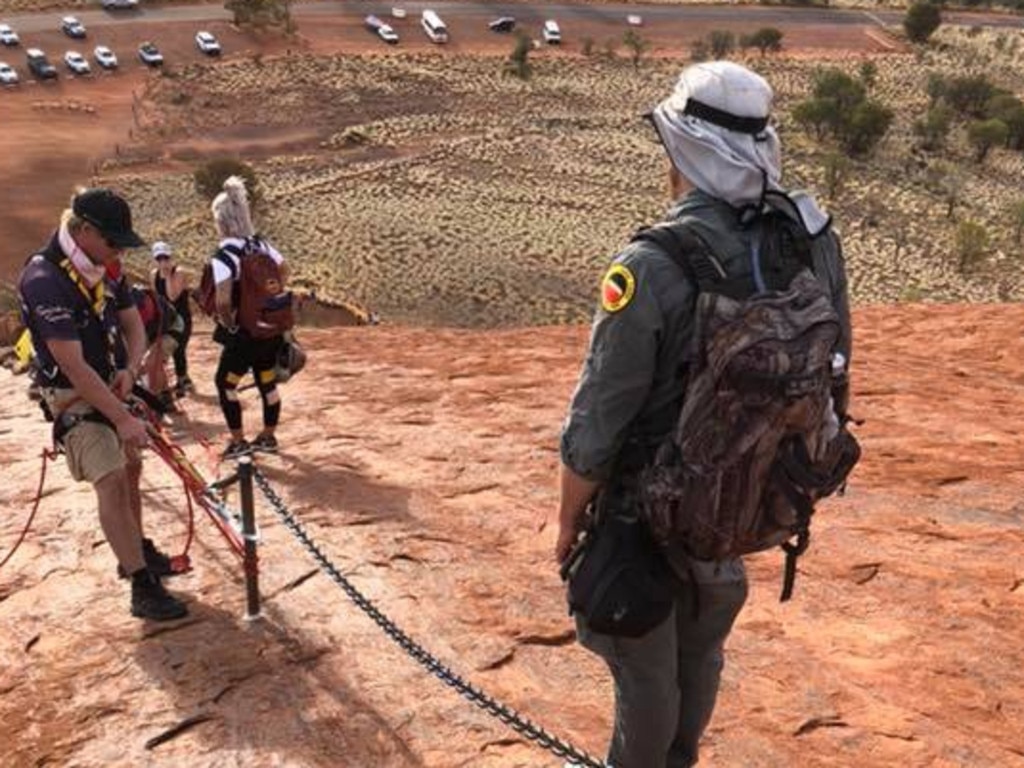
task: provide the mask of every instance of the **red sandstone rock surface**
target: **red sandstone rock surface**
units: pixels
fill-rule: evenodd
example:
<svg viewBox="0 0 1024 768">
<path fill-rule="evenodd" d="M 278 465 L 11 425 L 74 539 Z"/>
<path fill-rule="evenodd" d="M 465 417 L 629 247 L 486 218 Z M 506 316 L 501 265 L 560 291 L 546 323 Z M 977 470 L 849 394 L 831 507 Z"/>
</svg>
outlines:
<svg viewBox="0 0 1024 768">
<path fill-rule="evenodd" d="M 778 605 L 781 558 L 773 552 L 750 559 L 752 596 L 731 639 L 720 704 L 707 736 L 703 766 L 1024 766 L 1024 417 L 1024 308 L 1017 306 L 915 306 L 864 308 L 856 313 L 855 402 L 865 454 L 846 497 L 821 508 L 792 603 Z M 73 484 L 61 462 L 51 470 L 34 532 L 0 575 L 0 765 L 273 766 L 560 766 L 444 687 L 409 659 L 326 578 L 264 504 L 258 506 L 265 618 L 246 624 L 241 569 L 207 520 L 199 519 L 194 572 L 172 584 L 190 602 L 191 618 L 168 626 L 145 624 L 129 617 L 127 586 L 115 578 L 113 557 L 100 535 L 90 488 Z M 550 553 L 554 504 L 558 429 L 587 338 L 584 327 L 482 332 L 375 327 L 305 331 L 311 366 L 286 387 L 282 455 L 259 462 L 290 506 L 341 570 L 403 628 L 455 668 L 543 725 L 600 755 L 610 727 L 611 686 L 600 663 L 575 644 Z M 6 552 L 24 523 L 35 489 L 46 428 L 23 393 L 25 380 L 0 370 L 0 460 L 5 470 L 0 496 L 0 553 Z M 175 420 L 176 434 L 201 470 L 214 477 L 212 453 L 197 440 L 223 438 L 211 382 L 215 348 L 203 337 L 194 345 L 198 393 Z M 183 543 L 182 496 L 171 475 L 150 455 L 143 482 L 150 534 L 171 550 Z M 145 742 L 196 715 L 209 718 L 150 750 Z M 253 390 L 245 409 L 248 425 L 259 419 Z"/>
</svg>

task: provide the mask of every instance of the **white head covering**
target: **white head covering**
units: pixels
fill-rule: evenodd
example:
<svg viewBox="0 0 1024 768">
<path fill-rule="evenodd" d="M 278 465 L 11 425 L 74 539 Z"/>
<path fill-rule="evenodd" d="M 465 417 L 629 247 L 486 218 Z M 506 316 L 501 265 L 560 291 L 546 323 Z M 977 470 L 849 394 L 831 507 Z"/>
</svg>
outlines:
<svg viewBox="0 0 1024 768">
<path fill-rule="evenodd" d="M 174 253 L 172 247 L 167 243 L 163 241 L 158 241 L 153 243 L 151 251 L 152 253 L 152 257 L 155 259 L 161 256 L 170 256 Z"/>
<path fill-rule="evenodd" d="M 773 97 L 772 89 L 761 76 L 734 62 L 717 61 L 692 65 L 683 70 L 672 94 L 653 110 L 652 119 L 674 167 L 699 189 L 736 207 L 759 203 L 765 191 L 779 189 L 781 174 L 780 145 L 777 133 L 768 123 Z"/>
<path fill-rule="evenodd" d="M 216 225 L 222 238 L 240 238 L 245 239 L 253 236 L 255 232 L 251 218 L 245 181 L 242 177 L 232 176 L 223 181 L 223 191 L 216 196 L 212 203 L 211 208 Z"/>
</svg>

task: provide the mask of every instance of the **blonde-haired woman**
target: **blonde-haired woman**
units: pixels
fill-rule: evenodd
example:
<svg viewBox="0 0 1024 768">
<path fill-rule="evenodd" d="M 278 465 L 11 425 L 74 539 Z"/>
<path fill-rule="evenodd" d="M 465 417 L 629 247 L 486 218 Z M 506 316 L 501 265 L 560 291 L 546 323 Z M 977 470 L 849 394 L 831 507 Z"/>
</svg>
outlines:
<svg viewBox="0 0 1024 768">
<path fill-rule="evenodd" d="M 278 449 L 275 433 L 281 414 L 281 396 L 276 382 L 275 365 L 284 343 L 283 332 L 270 335 L 246 325 L 239 310 L 242 272 L 258 260 L 265 275 L 268 267 L 273 274 L 266 281 L 273 281 L 278 294 L 290 301 L 290 295 L 284 289 L 286 272 L 282 255 L 257 234 L 253 225 L 245 182 L 241 177 L 233 176 L 224 181 L 223 190 L 213 201 L 211 209 L 220 238 L 217 250 L 211 260 L 216 299 L 216 328 L 213 339 L 223 346 L 215 380 L 220 403 L 231 437 L 222 457 L 229 460 L 256 451 L 275 453 Z M 239 382 L 251 369 L 262 400 L 262 430 L 251 443 L 246 440 L 238 391 Z"/>
</svg>

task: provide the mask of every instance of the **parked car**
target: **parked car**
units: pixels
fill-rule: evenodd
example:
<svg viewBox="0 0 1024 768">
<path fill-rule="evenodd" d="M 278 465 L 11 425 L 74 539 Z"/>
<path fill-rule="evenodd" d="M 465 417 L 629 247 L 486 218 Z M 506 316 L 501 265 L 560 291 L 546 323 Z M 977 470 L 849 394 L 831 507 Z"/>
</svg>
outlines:
<svg viewBox="0 0 1024 768">
<path fill-rule="evenodd" d="M 0 24 L 0 44 L 7 46 L 15 46 L 19 45 L 20 41 L 19 37 L 12 27 L 6 24 Z"/>
<path fill-rule="evenodd" d="M 140 45 L 138 49 L 138 54 L 140 61 L 151 67 L 157 67 L 162 66 L 164 60 L 162 55 L 156 45 L 148 41 Z"/>
<path fill-rule="evenodd" d="M 4 62 L 0 62 L 0 84 L 5 85 L 12 85 L 19 82 L 19 78 L 17 73 L 14 68 Z"/>
<path fill-rule="evenodd" d="M 116 56 L 112 50 L 108 47 L 100 45 L 94 49 L 94 57 L 97 63 L 101 68 L 109 70 L 118 68 L 118 61 Z"/>
<path fill-rule="evenodd" d="M 76 74 L 83 75 L 90 73 L 90 68 L 86 59 L 79 52 L 68 50 L 64 56 L 64 61 L 69 70 Z"/>
<path fill-rule="evenodd" d="M 195 41 L 198 48 L 202 53 L 211 56 L 217 56 L 221 54 L 221 47 L 218 41 L 214 35 L 207 31 L 198 31 L 195 36 Z"/>
<path fill-rule="evenodd" d="M 58 75 L 57 69 L 50 63 L 45 54 L 41 49 L 31 48 L 26 51 L 27 64 L 31 73 L 38 79 L 56 79 Z"/>
<path fill-rule="evenodd" d="M 130 10 L 138 8 L 138 0 L 102 0 L 102 7 L 106 10 Z"/>
<path fill-rule="evenodd" d="M 85 26 L 74 16 L 67 16 L 62 18 L 60 28 L 67 36 L 77 39 L 84 39 L 87 35 Z"/>
<path fill-rule="evenodd" d="M 546 44 L 561 44 L 561 33 L 558 23 L 554 20 L 546 20 L 543 27 L 543 38 Z"/>
<path fill-rule="evenodd" d="M 626 16 L 626 20 L 628 25 L 638 27 L 643 25 L 643 19 L 641 15 L 635 14 L 631 14 Z"/>
<path fill-rule="evenodd" d="M 488 25 L 491 31 L 502 33 L 508 33 L 514 30 L 516 22 L 515 18 L 510 16 L 504 16 L 493 20 Z"/>
<path fill-rule="evenodd" d="M 392 16 L 397 19 L 405 19 L 407 15 L 406 10 L 402 7 L 396 6 L 391 8 L 391 12 Z"/>
<path fill-rule="evenodd" d="M 373 32 L 385 42 L 393 45 L 399 43 L 399 37 L 392 27 L 374 15 L 369 15 L 364 19 L 364 23 L 367 28 Z"/>
</svg>

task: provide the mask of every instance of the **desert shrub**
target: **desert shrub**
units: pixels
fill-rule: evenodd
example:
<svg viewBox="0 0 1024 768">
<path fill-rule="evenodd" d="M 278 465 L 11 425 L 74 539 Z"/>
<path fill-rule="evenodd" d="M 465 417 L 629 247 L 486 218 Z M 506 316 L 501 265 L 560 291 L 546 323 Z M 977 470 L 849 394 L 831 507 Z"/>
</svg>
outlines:
<svg viewBox="0 0 1024 768">
<path fill-rule="evenodd" d="M 592 37 L 586 36 L 581 39 L 581 51 L 582 55 L 589 58 L 594 54 L 594 41 Z"/>
<path fill-rule="evenodd" d="M 533 44 L 531 38 L 527 35 L 520 32 L 517 37 L 513 50 L 510 54 L 506 64 L 505 71 L 510 74 L 522 80 L 528 80 L 532 74 L 532 66 L 529 60 L 529 56 L 533 49 Z"/>
<path fill-rule="evenodd" d="M 694 62 L 700 62 L 708 60 L 711 56 L 707 40 L 699 39 L 692 42 L 690 50 L 690 60 Z"/>
<path fill-rule="evenodd" d="M 997 119 L 1003 122 L 1007 128 L 1006 147 L 1012 149 L 1021 149 L 1024 145 L 1024 103 L 1013 94 L 1002 92 L 992 97 L 986 104 L 984 110 L 987 117 Z"/>
<path fill-rule="evenodd" d="M 848 154 L 857 156 L 868 154 L 885 135 L 892 122 L 894 115 L 892 110 L 876 101 L 866 100 L 854 109 L 846 118 L 839 134 L 841 144 Z"/>
<path fill-rule="evenodd" d="M 980 163 L 984 161 L 992 147 L 1005 144 L 1008 133 L 1008 128 L 1004 122 L 995 118 L 990 119 L 973 121 L 968 125 L 968 139 L 975 151 L 975 160 Z"/>
<path fill-rule="evenodd" d="M 965 220 L 958 225 L 955 235 L 955 246 L 958 259 L 958 269 L 963 274 L 978 264 L 984 256 L 989 246 L 989 237 L 986 229 L 980 224 L 971 220 Z"/>
<path fill-rule="evenodd" d="M 903 21 L 903 26 L 908 38 L 913 42 L 922 43 L 926 42 L 941 24 L 941 8 L 936 4 L 920 0 L 911 5 Z"/>
<path fill-rule="evenodd" d="M 739 42 L 741 48 L 745 49 L 751 47 L 758 48 L 762 56 L 766 55 L 769 52 L 779 52 L 782 48 L 782 41 L 784 34 L 781 30 L 773 27 L 764 27 L 748 35 L 740 35 Z"/>
<path fill-rule="evenodd" d="M 827 194 L 830 201 L 837 200 L 844 186 L 849 173 L 850 165 L 849 159 L 841 154 L 832 152 L 826 155 L 823 160 L 823 164 Z"/>
<path fill-rule="evenodd" d="M 298 28 L 291 14 L 288 0 L 227 0 L 224 5 L 225 9 L 232 13 L 233 23 L 239 26 L 250 26 L 260 29 L 279 27 L 285 32 L 292 35 Z"/>
<path fill-rule="evenodd" d="M 823 99 L 809 99 L 794 106 L 791 113 L 794 120 L 806 130 L 810 129 L 814 134 L 816 139 L 821 140 L 830 128 L 834 114 L 834 105 Z"/>
<path fill-rule="evenodd" d="M 709 47 L 713 58 L 718 59 L 722 59 L 726 57 L 736 49 L 736 41 L 735 36 L 731 31 L 723 30 L 712 30 L 709 34 L 708 39 Z"/>
<path fill-rule="evenodd" d="M 229 176 L 241 176 L 245 181 L 250 200 L 255 207 L 262 199 L 262 195 L 257 176 L 253 168 L 246 163 L 234 158 L 219 158 L 207 162 L 198 167 L 193 174 L 194 185 L 197 192 L 205 198 L 211 200 L 222 191 L 223 183 Z"/>
<path fill-rule="evenodd" d="M 631 61 L 635 69 L 639 68 L 640 62 L 643 56 L 651 47 L 650 42 L 633 29 L 629 29 L 624 34 L 623 39 L 623 43 L 630 54 Z"/>
<path fill-rule="evenodd" d="M 867 89 L 872 88 L 877 81 L 878 69 L 877 65 L 874 61 L 868 60 L 861 64 L 858 71 L 860 79 Z"/>
<path fill-rule="evenodd" d="M 915 122 L 913 127 L 915 134 L 921 137 L 921 147 L 928 151 L 935 151 L 942 148 L 949 133 L 952 122 L 953 114 L 952 110 L 943 103 L 938 103 L 928 109 L 924 118 Z"/>
<path fill-rule="evenodd" d="M 953 109 L 962 115 L 978 118 L 985 117 L 985 108 L 990 99 L 999 91 L 984 75 L 974 75 L 972 76 L 951 78 L 945 81 L 943 97 Z"/>
<path fill-rule="evenodd" d="M 1014 233 L 1014 242 L 1019 245 L 1024 233 L 1024 200 L 1019 200 L 1010 205 L 1010 215 Z"/>
</svg>

